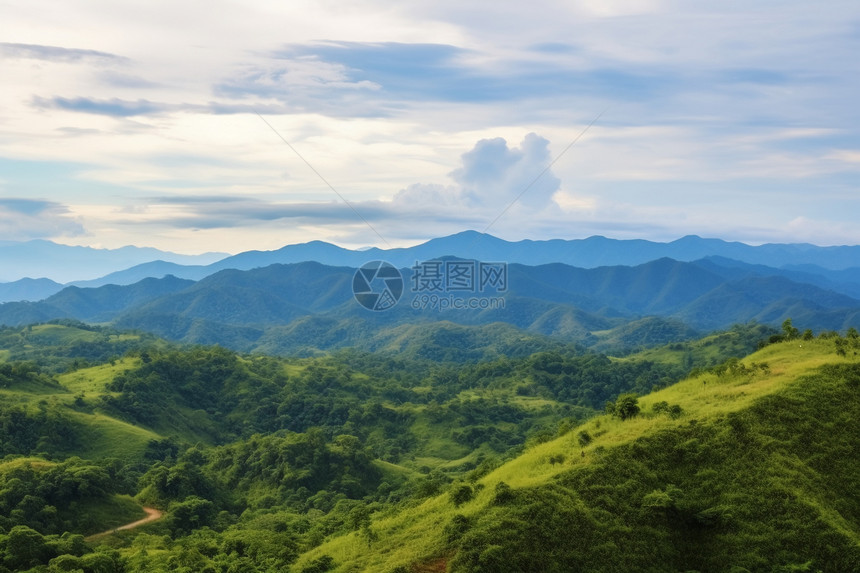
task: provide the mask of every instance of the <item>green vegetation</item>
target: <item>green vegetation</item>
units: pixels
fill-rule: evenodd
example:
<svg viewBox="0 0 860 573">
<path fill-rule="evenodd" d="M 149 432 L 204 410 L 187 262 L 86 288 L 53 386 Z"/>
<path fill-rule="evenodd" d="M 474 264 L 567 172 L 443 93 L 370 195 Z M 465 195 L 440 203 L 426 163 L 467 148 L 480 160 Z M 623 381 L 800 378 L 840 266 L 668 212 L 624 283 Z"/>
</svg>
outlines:
<svg viewBox="0 0 860 573">
<path fill-rule="evenodd" d="M 860 398 L 860 365 L 855 362 L 859 346 L 848 339 L 823 338 L 799 345 L 793 340 L 769 346 L 740 363 L 744 367 L 715 369 L 639 399 L 640 413 L 627 419 L 604 415 L 588 421 L 580 430 L 539 445 L 473 482 L 474 498 L 457 506 L 450 499 L 434 498 L 415 508 L 373 521 L 378 540 L 369 551 L 350 535 L 332 540 L 299 559 L 296 570 L 325 554 L 334 560 L 332 571 L 450 570 L 459 571 L 852 571 L 860 568 L 860 498 L 856 495 Z M 836 351 L 848 344 L 845 356 Z"/>
<path fill-rule="evenodd" d="M 87 534 L 109 527 L 122 524 L 142 516 L 141 508 L 129 498 L 118 494 L 135 490 L 137 475 L 127 473 L 129 469 L 114 459 L 98 464 L 72 457 L 60 463 L 53 463 L 37 458 L 14 458 L 0 465 L 0 529 L 7 531 L 17 526 L 24 526 L 46 533 L 58 534 L 69 531 Z"/>
<path fill-rule="evenodd" d="M 16 361 L 28 361 L 37 362 L 41 368 L 51 372 L 61 372 L 107 362 L 117 359 L 133 349 L 152 346 L 165 346 L 155 336 L 138 332 L 121 332 L 109 328 L 89 325 L 75 320 L 56 320 L 49 323 L 16 328 L 0 326 L 0 359 L 11 362 Z"/>
<path fill-rule="evenodd" d="M 30 345 L 31 361 L 0 361 L 0 567 L 2 571 L 194 572 L 417 571 L 848 571 L 860 569 L 860 506 L 856 436 L 860 434 L 860 334 L 827 332 L 807 337 L 790 324 L 780 332 L 750 324 L 694 341 L 673 341 L 667 346 L 615 358 L 530 338 L 521 355 L 505 356 L 486 347 L 477 361 L 436 361 L 417 351 L 400 357 L 351 351 L 298 360 L 239 354 L 217 347 L 180 347 L 132 335 L 124 353 L 81 364 L 48 343 Z M 142 527 L 84 541 L 84 537 L 142 518 L 144 505 L 165 510 L 165 516 Z M 69 324 L 32 328 L 55 340 L 89 336 L 87 329 Z M 464 333 L 439 327 L 432 336 L 441 349 Z"/>
</svg>

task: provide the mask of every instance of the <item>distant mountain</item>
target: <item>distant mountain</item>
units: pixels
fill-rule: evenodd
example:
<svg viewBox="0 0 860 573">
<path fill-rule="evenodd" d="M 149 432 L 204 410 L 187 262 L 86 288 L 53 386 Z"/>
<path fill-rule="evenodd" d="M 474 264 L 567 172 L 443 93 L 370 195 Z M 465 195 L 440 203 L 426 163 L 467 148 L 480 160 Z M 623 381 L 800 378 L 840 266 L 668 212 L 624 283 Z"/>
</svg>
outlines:
<svg viewBox="0 0 860 573">
<path fill-rule="evenodd" d="M 757 276 L 777 276 L 786 278 L 795 282 L 812 284 L 827 290 L 832 290 L 860 300 L 860 268 L 855 267 L 837 271 L 825 269 L 816 265 L 792 265 L 779 268 L 751 264 L 718 256 L 710 256 L 695 262 L 700 266 L 717 273 L 727 278 L 738 279 Z"/>
<path fill-rule="evenodd" d="M 793 272 L 802 273 L 806 275 L 817 275 L 823 277 L 828 280 L 833 284 L 842 285 L 850 285 L 860 289 L 860 267 L 853 267 L 836 270 L 825 269 L 817 265 L 811 264 L 804 264 L 800 265 L 786 265 L 782 268 L 787 272 Z"/>
<path fill-rule="evenodd" d="M 8 282 L 27 277 L 34 278 L 48 278 L 57 282 L 66 283 L 77 280 L 89 280 L 142 263 L 159 260 L 185 265 L 210 264 L 225 257 L 225 253 L 208 253 L 200 255 L 184 255 L 162 251 L 156 249 L 128 246 L 117 249 L 98 249 L 87 247 L 63 245 L 43 240 L 33 240 L 25 242 L 8 242 L 0 243 L 0 281 Z"/>
<path fill-rule="evenodd" d="M 596 236 L 583 239 L 509 242 L 487 234 L 468 231 L 446 237 L 436 238 L 410 248 L 351 250 L 320 241 L 289 245 L 273 251 L 249 251 L 230 256 L 215 252 L 197 256 L 186 256 L 130 246 L 112 251 L 60 245 L 44 241 L 0 245 L 0 280 L 12 280 L 23 276 L 44 277 L 82 287 L 96 287 L 109 284 L 128 285 L 148 277 L 159 278 L 169 275 L 196 281 L 223 270 L 249 270 L 276 264 L 289 264 L 312 261 L 327 265 L 356 268 L 371 260 L 384 260 L 400 268 L 410 268 L 417 262 L 449 256 L 471 259 L 535 265 L 558 263 L 580 268 L 596 268 L 602 266 L 634 266 L 662 258 L 685 262 L 709 259 L 719 274 L 733 272 L 736 279 L 742 276 L 780 276 L 834 290 L 853 297 L 860 297 L 860 246 L 820 247 L 807 244 L 769 244 L 758 246 L 690 236 L 666 243 L 638 240 L 619 240 Z M 37 300 L 45 291 L 21 292 L 10 287 L 9 294 L 3 300 Z"/>
<path fill-rule="evenodd" d="M 748 263 L 779 267 L 786 265 L 813 264 L 825 269 L 837 270 L 860 266 L 860 246 L 821 247 L 809 244 L 767 244 L 755 247 L 743 243 L 689 236 L 667 243 L 638 240 L 616 240 L 600 236 L 571 240 L 526 240 L 511 242 L 473 231 L 467 231 L 450 236 L 433 239 L 417 246 L 384 250 L 376 248 L 354 251 L 318 241 L 284 247 L 275 251 L 252 251 L 225 258 L 210 266 L 213 271 L 229 268 L 246 269 L 280 263 L 315 261 L 330 265 L 355 267 L 374 259 L 385 260 L 399 267 L 408 267 L 419 261 L 446 256 L 534 265 L 560 263 L 583 268 L 618 265 L 637 265 L 664 257 L 687 262 L 711 256 L 719 256 Z"/>
<path fill-rule="evenodd" d="M 13 282 L 5 283 L 0 283 L 0 303 L 12 301 L 23 301 L 25 300 L 38 301 L 48 297 L 58 292 L 64 288 L 62 284 L 53 281 L 45 278 L 36 279 L 28 278 L 24 278 Z"/>
<path fill-rule="evenodd" d="M 40 302 L 10 302 L 0 305 L 0 323 L 15 326 L 61 318 L 71 318 L 88 322 L 108 322 L 127 309 L 137 307 L 160 297 L 183 290 L 194 284 L 194 282 L 170 276 L 160 279 L 148 278 L 131 285 L 124 286 L 108 285 L 97 288 L 68 287 Z"/>
<path fill-rule="evenodd" d="M 127 286 L 109 285 L 96 288 L 69 287 L 39 303 L 7 303 L 0 306 L 0 324 L 19 325 L 58 318 L 113 323 L 116 327 L 141 329 L 172 340 L 204 344 L 219 344 L 244 351 L 310 354 L 322 350 L 352 346 L 370 350 L 395 347 L 387 332 L 400 328 L 429 329 L 444 321 L 468 327 L 502 323 L 526 333 L 594 346 L 614 345 L 632 348 L 692 337 L 698 332 L 720 329 L 753 320 L 776 326 L 790 316 L 798 327 L 820 330 L 840 330 L 860 325 L 860 301 L 839 292 L 780 276 L 778 271 L 709 260 L 689 263 L 664 258 L 635 266 L 614 266 L 583 269 L 558 263 L 536 266 L 508 265 L 509 290 L 499 295 L 504 306 L 457 310 L 420 309 L 413 306 L 417 299 L 408 286 L 400 303 L 386 312 L 371 312 L 358 305 L 352 294 L 353 268 L 309 262 L 272 265 L 245 271 L 226 269 L 195 282 L 171 276 L 141 281 Z M 411 285 L 411 268 L 403 268 L 405 285 Z M 485 348 L 477 338 L 469 339 Z"/>
<path fill-rule="evenodd" d="M 687 323 L 706 330 L 724 327 L 729 322 L 743 322 L 752 320 L 775 325 L 789 316 L 796 323 L 808 327 L 841 330 L 851 325 L 860 325 L 860 301 L 832 291 L 827 291 L 813 285 L 797 283 L 781 277 L 751 277 L 724 283 L 673 314 Z"/>
<path fill-rule="evenodd" d="M 140 264 L 124 270 L 117 271 L 96 279 L 71 282 L 68 286 L 76 286 L 84 288 L 92 288 L 107 285 L 130 285 L 147 278 L 162 278 L 169 275 L 185 279 L 198 280 L 213 273 L 206 265 L 183 265 L 166 261 L 158 260 Z"/>
<path fill-rule="evenodd" d="M 371 260 L 384 260 L 400 268 L 413 266 L 417 262 L 448 256 L 480 260 L 537 265 L 560 263 L 581 268 L 594 268 L 602 266 L 632 266 L 663 258 L 686 262 L 712 257 L 777 268 L 787 265 L 810 265 L 798 271 L 810 274 L 825 274 L 832 283 L 858 282 L 860 274 L 860 246 L 820 247 L 807 244 L 769 244 L 758 246 L 690 236 L 666 243 L 638 240 L 619 240 L 596 236 L 583 239 L 508 242 L 488 234 L 467 231 L 450 236 L 433 239 L 410 248 L 351 250 L 320 241 L 289 245 L 273 251 L 250 251 L 227 257 L 207 265 L 184 266 L 175 261 L 152 261 L 94 281 L 76 283 L 82 286 L 99 286 L 103 284 L 131 284 L 145 275 L 157 277 L 172 274 L 178 277 L 197 280 L 225 269 L 249 270 L 276 264 L 288 264 L 312 261 L 332 266 L 358 267 Z M 853 271 L 837 272 L 857 266 Z"/>
</svg>

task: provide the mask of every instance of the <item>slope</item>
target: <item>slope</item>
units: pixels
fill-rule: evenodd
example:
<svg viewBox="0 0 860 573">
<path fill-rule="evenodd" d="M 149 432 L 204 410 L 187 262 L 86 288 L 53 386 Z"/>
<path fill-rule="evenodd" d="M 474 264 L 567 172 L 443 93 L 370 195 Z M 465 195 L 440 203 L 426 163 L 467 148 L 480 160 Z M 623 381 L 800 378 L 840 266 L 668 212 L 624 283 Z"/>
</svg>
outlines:
<svg viewBox="0 0 860 573">
<path fill-rule="evenodd" d="M 607 415 L 594 418 L 576 431 L 537 446 L 485 476 L 453 487 L 449 493 L 396 513 L 376 516 L 367 534 L 342 535 L 303 555 L 292 570 L 371 571 L 645 571 L 851 571 L 860 569 L 860 508 L 857 435 L 860 431 L 860 374 L 856 338 L 776 343 L 747 358 L 641 398 L 641 414 L 624 421 Z M 666 416 L 664 404 L 681 406 L 679 416 Z"/>
<path fill-rule="evenodd" d="M 128 360 L 80 370 L 53 378 L 47 375 L 34 365 L 26 363 L 0 363 L 0 454 L 48 455 L 56 457 L 79 456 L 92 460 L 114 458 L 129 462 L 139 461 L 143 456 L 149 442 L 162 438 L 158 434 L 114 417 L 100 408 L 105 382 L 134 365 L 134 361 Z"/>
</svg>

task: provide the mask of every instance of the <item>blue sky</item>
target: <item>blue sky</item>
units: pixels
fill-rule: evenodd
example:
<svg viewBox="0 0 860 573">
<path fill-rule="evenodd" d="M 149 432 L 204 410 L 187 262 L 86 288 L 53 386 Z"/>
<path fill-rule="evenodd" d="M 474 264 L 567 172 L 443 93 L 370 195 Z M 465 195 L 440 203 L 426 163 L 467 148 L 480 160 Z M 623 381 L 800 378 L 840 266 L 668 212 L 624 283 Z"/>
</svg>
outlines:
<svg viewBox="0 0 860 573">
<path fill-rule="evenodd" d="M 643 0 L 586 0 L 558 2 L 400 2 L 150 1 L 144 4 L 78 0 L 61 3 L 34 0 L 4 4 L 0 52 L 0 240 L 50 239 L 62 243 L 114 248 L 130 244 L 188 253 L 264 249 L 318 239 L 349 246 L 402 246 L 471 228 L 511 239 L 606 237 L 671 240 L 690 234 L 749 242 L 809 242 L 823 245 L 860 243 L 860 63 L 860 4 L 853 0 L 819 4 L 797 1 L 724 2 Z"/>
</svg>

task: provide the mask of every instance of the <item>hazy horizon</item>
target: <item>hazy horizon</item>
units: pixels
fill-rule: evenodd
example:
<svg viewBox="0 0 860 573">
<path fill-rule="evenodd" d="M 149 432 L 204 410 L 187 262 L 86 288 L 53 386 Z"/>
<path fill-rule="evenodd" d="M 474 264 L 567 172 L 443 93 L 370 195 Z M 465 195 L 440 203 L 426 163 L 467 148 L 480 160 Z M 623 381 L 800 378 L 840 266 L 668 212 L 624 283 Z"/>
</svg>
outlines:
<svg viewBox="0 0 860 573">
<path fill-rule="evenodd" d="M 410 242 L 400 241 L 393 245 L 367 245 L 357 246 L 319 239 L 310 239 L 303 241 L 290 242 L 270 249 L 256 249 L 221 251 L 212 250 L 199 252 L 185 251 L 181 249 L 169 250 L 144 244 L 137 245 L 133 244 L 120 245 L 116 247 L 101 246 L 97 244 L 78 244 L 48 239 L 32 239 L 25 241 L 16 241 L 0 240 L 0 247 L 24 243 L 32 241 L 47 241 L 61 246 L 74 247 L 82 247 L 95 249 L 117 251 L 125 248 L 148 249 L 153 249 L 177 255 L 190 256 L 222 255 L 226 257 L 254 250 L 263 251 L 271 251 L 286 247 L 321 241 L 345 249 L 359 252 L 374 249 L 386 250 L 410 248 L 426 243 L 434 239 L 443 238 L 470 232 L 481 233 L 473 228 L 444 235 L 415 240 Z M 506 238 L 488 231 L 486 234 L 510 243 L 516 243 L 522 241 L 551 241 L 555 240 L 574 241 L 596 238 L 603 238 L 615 241 L 638 240 L 644 240 L 655 243 L 667 244 L 690 237 L 696 237 L 706 240 L 716 240 L 731 243 L 741 243 L 752 247 L 770 244 L 807 244 L 818 247 L 860 246 L 856 244 L 822 244 L 805 241 L 786 242 L 770 241 L 736 241 L 714 236 L 706 236 L 691 234 L 663 240 L 612 237 L 604 235 L 592 235 L 562 239 L 558 237 L 535 238 Z"/>
</svg>

